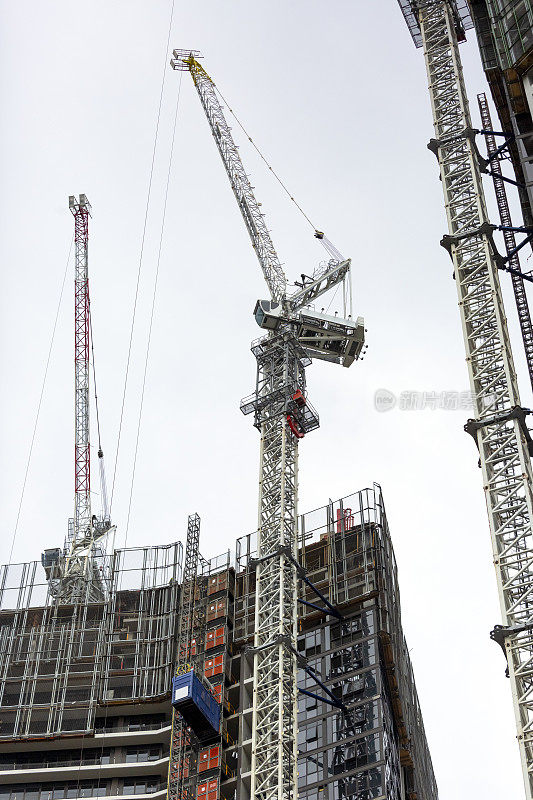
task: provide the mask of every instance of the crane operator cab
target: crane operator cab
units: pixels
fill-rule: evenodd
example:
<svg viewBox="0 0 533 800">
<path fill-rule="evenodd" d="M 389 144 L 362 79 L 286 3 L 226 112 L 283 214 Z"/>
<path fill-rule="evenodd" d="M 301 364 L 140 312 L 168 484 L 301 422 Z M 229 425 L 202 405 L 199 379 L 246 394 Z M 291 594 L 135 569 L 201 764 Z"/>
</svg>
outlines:
<svg viewBox="0 0 533 800">
<path fill-rule="evenodd" d="M 365 339 L 364 319 L 360 317 L 346 319 L 305 308 L 292 313 L 289 318 L 292 323 L 296 323 L 296 335 L 299 342 L 305 349 L 310 357 L 328 361 L 348 367 L 361 355 Z M 281 325 L 283 319 L 281 303 L 274 301 L 258 300 L 254 310 L 254 316 L 259 327 L 267 330 L 276 331 Z"/>
</svg>

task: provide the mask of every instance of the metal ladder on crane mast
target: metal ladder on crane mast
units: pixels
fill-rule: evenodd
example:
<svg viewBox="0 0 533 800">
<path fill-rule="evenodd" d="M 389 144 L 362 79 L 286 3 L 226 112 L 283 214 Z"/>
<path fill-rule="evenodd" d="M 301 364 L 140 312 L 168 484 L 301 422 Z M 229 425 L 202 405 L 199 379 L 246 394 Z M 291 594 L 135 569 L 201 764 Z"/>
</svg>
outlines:
<svg viewBox="0 0 533 800">
<path fill-rule="evenodd" d="M 509 266 L 515 271 L 511 274 L 511 278 L 530 381 L 533 390 L 533 326 L 526 293 L 524 279 L 521 273 L 520 257 L 516 251 L 517 243 L 515 233 L 512 229 L 512 219 L 500 162 L 498 156 L 498 150 L 487 99 L 485 93 L 480 93 L 477 97 L 486 145 L 488 159 L 492 167 L 491 171 L 501 225 L 503 226 L 503 235 L 506 251 L 509 258 Z"/>
</svg>

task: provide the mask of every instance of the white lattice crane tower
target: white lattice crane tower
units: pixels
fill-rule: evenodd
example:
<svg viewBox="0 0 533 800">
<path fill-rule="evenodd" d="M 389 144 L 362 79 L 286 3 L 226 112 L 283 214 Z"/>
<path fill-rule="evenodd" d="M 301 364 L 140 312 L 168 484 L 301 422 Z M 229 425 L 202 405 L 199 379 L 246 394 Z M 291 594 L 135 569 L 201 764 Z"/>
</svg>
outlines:
<svg viewBox="0 0 533 800">
<path fill-rule="evenodd" d="M 532 474 L 529 447 L 530 436 L 525 424 L 527 411 L 521 407 L 492 237 L 494 226 L 489 223 L 468 103 L 458 45 L 464 37 L 465 22 L 469 25 L 468 12 L 464 0 L 398 0 L 415 41 L 424 53 L 436 137 L 427 145 L 438 157 L 449 231 L 441 243 L 450 253 L 453 263 L 470 384 L 474 399 L 475 415 L 464 427 L 475 439 L 479 453 L 503 623 L 492 634 L 504 647 L 507 658 L 527 800 L 533 798 L 533 539 L 531 525 L 533 511 Z"/>
<path fill-rule="evenodd" d="M 258 301 L 254 312 L 257 323 L 269 333 L 251 345 L 257 361 L 256 391 L 241 403 L 243 414 L 253 413 L 255 425 L 261 432 L 255 612 L 251 786 L 251 800 L 297 800 L 297 690 L 296 681 L 297 557 L 298 440 L 319 426 L 318 416 L 307 399 L 305 368 L 316 358 L 348 366 L 360 355 L 364 342 L 364 324 L 362 319 L 330 317 L 307 308 L 315 299 L 347 278 L 351 264 L 330 248 L 332 258 L 292 295 L 287 295 L 287 281 L 223 113 L 213 81 L 198 62 L 196 52 L 175 50 L 171 64 L 174 69 L 190 71 L 270 293 L 270 301 Z"/>
</svg>

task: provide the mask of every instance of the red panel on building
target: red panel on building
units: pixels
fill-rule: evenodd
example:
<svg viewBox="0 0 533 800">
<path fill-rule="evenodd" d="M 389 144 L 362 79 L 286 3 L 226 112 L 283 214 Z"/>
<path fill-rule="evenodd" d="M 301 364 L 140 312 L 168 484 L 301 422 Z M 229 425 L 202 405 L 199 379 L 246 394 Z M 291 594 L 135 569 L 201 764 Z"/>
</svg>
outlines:
<svg viewBox="0 0 533 800">
<path fill-rule="evenodd" d="M 206 636 L 206 650 L 214 648 L 225 644 L 225 628 L 226 627 L 222 626 L 215 629 L 208 630 Z"/>
<path fill-rule="evenodd" d="M 205 660 L 204 669 L 204 673 L 207 678 L 212 677 L 215 675 L 222 675 L 224 670 L 224 654 L 219 654 L 213 658 Z"/>
<path fill-rule="evenodd" d="M 218 575 L 213 576 L 209 579 L 208 590 L 208 596 L 222 590 L 228 588 L 228 574 L 226 570 Z"/>
<path fill-rule="evenodd" d="M 212 780 L 199 784 L 198 787 L 197 794 L 198 800 L 218 800 L 219 793 L 218 788 L 218 779 L 212 779 Z"/>
<path fill-rule="evenodd" d="M 203 772 L 209 770 L 220 767 L 220 746 L 214 746 L 209 748 L 204 749 L 199 751 L 199 772 Z"/>
<path fill-rule="evenodd" d="M 209 603 L 207 609 L 207 621 L 212 621 L 220 617 L 225 616 L 226 612 L 226 597 L 218 600 L 214 600 Z"/>
</svg>

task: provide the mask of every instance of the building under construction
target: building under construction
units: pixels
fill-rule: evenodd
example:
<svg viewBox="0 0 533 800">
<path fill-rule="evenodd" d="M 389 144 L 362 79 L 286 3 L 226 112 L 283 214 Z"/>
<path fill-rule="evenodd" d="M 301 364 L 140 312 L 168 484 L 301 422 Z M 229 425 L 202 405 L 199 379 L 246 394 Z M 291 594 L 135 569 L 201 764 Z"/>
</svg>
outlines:
<svg viewBox="0 0 533 800">
<path fill-rule="evenodd" d="M 40 561 L 3 567 L 0 577 L 0 800 L 28 800 L 104 796 L 166 797 L 172 724 L 171 687 L 177 659 L 180 598 L 183 570 L 183 547 L 179 544 L 119 550 L 96 563 L 105 591 L 99 600 L 89 593 L 69 604 L 54 596 Z M 402 632 L 396 566 L 380 489 L 376 485 L 299 517 L 298 690 L 298 781 L 301 800 L 416 800 L 436 800 L 437 792 L 407 647 Z M 202 800 L 248 800 L 250 793 L 252 690 L 251 645 L 254 633 L 255 533 L 237 540 L 235 552 L 209 560 L 199 558 L 194 601 L 197 630 L 190 655 L 200 660 L 221 712 L 220 729 L 205 747 L 189 738 L 179 768 L 184 797 Z"/>
</svg>

